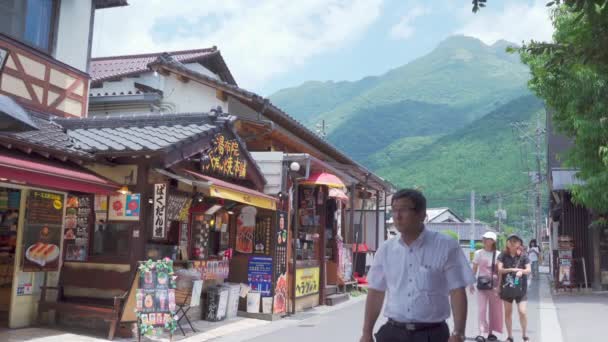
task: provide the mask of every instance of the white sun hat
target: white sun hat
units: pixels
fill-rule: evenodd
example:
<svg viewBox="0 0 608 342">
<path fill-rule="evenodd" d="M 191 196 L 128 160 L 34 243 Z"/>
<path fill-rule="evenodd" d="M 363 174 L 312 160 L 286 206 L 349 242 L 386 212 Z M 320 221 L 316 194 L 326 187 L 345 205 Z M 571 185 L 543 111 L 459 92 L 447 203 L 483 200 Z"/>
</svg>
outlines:
<svg viewBox="0 0 608 342">
<path fill-rule="evenodd" d="M 494 241 L 497 241 L 497 237 L 496 233 L 489 231 L 482 236 L 485 239 L 490 239 Z"/>
</svg>

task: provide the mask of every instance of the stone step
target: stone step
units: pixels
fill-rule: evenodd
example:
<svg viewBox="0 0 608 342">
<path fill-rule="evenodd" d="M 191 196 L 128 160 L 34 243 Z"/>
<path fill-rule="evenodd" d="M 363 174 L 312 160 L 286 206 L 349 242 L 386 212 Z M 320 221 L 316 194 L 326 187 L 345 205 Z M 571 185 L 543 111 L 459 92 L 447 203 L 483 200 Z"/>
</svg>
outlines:
<svg viewBox="0 0 608 342">
<path fill-rule="evenodd" d="M 326 285 L 325 290 L 325 292 L 327 296 L 331 295 L 336 294 L 339 292 L 338 286 L 334 285 Z"/>
<path fill-rule="evenodd" d="M 331 306 L 339 304 L 349 300 L 349 295 L 344 293 L 339 293 L 341 294 L 336 294 L 328 296 L 326 299 L 326 305 Z"/>
</svg>

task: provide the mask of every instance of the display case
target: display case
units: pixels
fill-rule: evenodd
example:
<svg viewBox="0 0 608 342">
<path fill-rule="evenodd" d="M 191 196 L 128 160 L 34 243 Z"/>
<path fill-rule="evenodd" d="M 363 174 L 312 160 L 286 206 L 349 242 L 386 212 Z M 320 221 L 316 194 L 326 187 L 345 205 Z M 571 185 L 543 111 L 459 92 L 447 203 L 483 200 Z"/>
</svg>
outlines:
<svg viewBox="0 0 608 342">
<path fill-rule="evenodd" d="M 296 248 L 296 256 L 297 260 L 317 260 L 320 253 L 321 213 L 318 200 L 320 192 L 322 200 L 322 190 L 317 187 L 304 187 L 300 189 L 300 205 L 298 214 L 299 224 L 298 235 L 295 242 Z"/>
</svg>

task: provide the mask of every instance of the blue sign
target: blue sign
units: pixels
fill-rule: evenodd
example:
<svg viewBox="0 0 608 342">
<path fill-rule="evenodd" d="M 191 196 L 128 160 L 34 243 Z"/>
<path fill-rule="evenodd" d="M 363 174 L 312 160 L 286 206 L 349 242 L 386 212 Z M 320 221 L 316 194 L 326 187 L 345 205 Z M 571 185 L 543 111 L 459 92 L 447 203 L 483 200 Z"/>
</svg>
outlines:
<svg viewBox="0 0 608 342">
<path fill-rule="evenodd" d="M 272 257 L 250 257 L 248 267 L 248 283 L 252 291 L 260 292 L 263 298 L 272 296 L 272 282 L 273 266 Z"/>
<path fill-rule="evenodd" d="M 470 240 L 470 248 L 471 250 L 475 250 L 475 240 Z"/>
</svg>

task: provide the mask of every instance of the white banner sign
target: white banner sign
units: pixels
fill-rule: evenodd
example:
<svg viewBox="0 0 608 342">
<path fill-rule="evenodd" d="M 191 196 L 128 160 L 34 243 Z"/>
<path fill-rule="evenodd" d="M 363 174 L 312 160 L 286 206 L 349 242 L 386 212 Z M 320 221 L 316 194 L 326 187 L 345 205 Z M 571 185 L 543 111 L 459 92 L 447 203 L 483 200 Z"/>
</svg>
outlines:
<svg viewBox="0 0 608 342">
<path fill-rule="evenodd" d="M 160 184 L 155 184 L 154 191 L 154 201 L 153 224 L 153 233 L 152 237 L 155 239 L 166 239 L 166 209 L 167 185 L 163 183 Z"/>
</svg>

